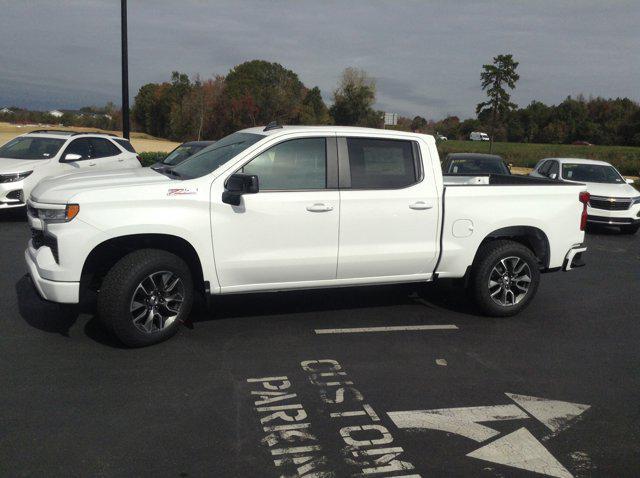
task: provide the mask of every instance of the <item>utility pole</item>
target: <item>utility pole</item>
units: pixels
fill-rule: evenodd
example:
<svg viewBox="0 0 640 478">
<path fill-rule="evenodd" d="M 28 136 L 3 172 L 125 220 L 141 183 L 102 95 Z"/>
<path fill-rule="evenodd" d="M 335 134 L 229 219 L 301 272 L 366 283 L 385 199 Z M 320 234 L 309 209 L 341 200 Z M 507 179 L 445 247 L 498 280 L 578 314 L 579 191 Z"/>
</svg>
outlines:
<svg viewBox="0 0 640 478">
<path fill-rule="evenodd" d="M 127 0 L 121 0 L 121 39 L 122 73 L 122 119 L 123 137 L 129 140 L 130 134 L 129 105 L 128 71 L 128 51 L 127 28 Z"/>
</svg>

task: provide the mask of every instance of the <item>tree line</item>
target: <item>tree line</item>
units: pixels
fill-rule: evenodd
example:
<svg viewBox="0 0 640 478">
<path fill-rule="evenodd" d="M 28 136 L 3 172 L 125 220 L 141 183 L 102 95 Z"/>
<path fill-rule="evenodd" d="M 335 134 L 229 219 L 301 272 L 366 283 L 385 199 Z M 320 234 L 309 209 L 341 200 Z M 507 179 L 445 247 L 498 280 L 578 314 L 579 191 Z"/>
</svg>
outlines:
<svg viewBox="0 0 640 478">
<path fill-rule="evenodd" d="M 131 114 L 133 130 L 178 141 L 202 139 L 217 139 L 239 129 L 277 121 L 282 124 L 323 125 L 329 124 L 382 127 L 384 113 L 375 109 L 377 83 L 365 71 L 355 68 L 345 68 L 333 92 L 331 107 L 326 104 L 319 88 L 305 86 L 296 73 L 279 64 L 260 60 L 254 60 L 237 65 L 226 74 L 204 79 L 173 71 L 169 81 L 142 85 L 135 98 Z M 484 65 L 480 78 L 488 99 L 478 104 L 475 118 L 461 119 L 455 115 L 439 120 L 428 119 L 419 115 L 412 118 L 400 116 L 394 129 L 440 134 L 452 139 L 467 139 L 472 131 L 490 132 L 490 136 L 497 141 L 568 144 L 579 140 L 601 145 L 627 145 L 640 146 L 640 104 L 628 98 L 607 99 L 603 98 L 568 97 L 558 105 L 548 105 L 535 100 L 523 108 L 512 103 L 507 89 L 514 89 L 519 77 L 516 72 L 518 64 L 510 55 L 497 55 L 491 64 Z M 84 115 L 66 112 L 61 119 L 52 117 L 47 113 L 13 109 L 11 113 L 0 113 L 0 121 L 42 123 L 84 126 L 113 130 L 121 128 L 121 113 L 112 103 L 103 108 L 89 107 Z"/>
<path fill-rule="evenodd" d="M 330 124 L 360 124 L 375 127 L 381 126 L 382 112 L 375 111 L 372 106 L 375 101 L 375 82 L 362 71 L 352 68 L 346 68 L 334 93 L 334 104 L 329 108 L 325 103 L 318 87 L 307 88 L 301 81 L 296 73 L 277 63 L 255 60 L 236 65 L 227 75 L 204 80 L 197 77 L 190 79 L 185 73 L 173 72 L 170 81 L 161 83 L 149 83 L 142 86 L 135 98 L 132 113 L 134 127 L 149 134 L 176 140 L 215 139 L 242 128 L 266 124 L 273 121 L 283 124 L 323 125 Z"/>
</svg>

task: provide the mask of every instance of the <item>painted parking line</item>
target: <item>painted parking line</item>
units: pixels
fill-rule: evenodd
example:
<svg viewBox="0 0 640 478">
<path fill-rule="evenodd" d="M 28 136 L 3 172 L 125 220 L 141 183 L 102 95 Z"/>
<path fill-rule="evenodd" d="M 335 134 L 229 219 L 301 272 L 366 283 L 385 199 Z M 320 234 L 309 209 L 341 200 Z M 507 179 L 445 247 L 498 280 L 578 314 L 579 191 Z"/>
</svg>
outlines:
<svg viewBox="0 0 640 478">
<path fill-rule="evenodd" d="M 444 324 L 442 325 L 431 325 L 399 326 L 370 327 L 354 328 L 344 328 L 322 329 L 315 329 L 315 334 L 336 334 L 359 333 L 387 332 L 398 331 L 438 330 L 458 330 L 457 326 L 453 324 Z"/>
</svg>

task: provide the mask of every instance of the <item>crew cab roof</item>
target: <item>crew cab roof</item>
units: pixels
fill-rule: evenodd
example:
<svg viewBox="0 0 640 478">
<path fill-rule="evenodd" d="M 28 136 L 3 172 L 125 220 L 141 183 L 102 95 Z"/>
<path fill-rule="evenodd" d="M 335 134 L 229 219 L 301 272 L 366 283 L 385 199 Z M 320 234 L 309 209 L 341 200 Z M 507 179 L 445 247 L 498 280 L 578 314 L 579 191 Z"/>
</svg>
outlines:
<svg viewBox="0 0 640 478">
<path fill-rule="evenodd" d="M 417 133 L 413 133 L 404 131 L 348 126 L 314 126 L 286 125 L 284 126 L 272 127 L 265 132 L 265 126 L 252 127 L 240 131 L 242 132 L 256 134 L 267 136 L 272 135 L 278 135 L 284 133 L 293 133 L 309 131 L 325 131 L 329 134 L 342 134 L 351 136 L 361 134 L 369 134 L 374 133 L 378 135 L 382 135 L 391 137 L 404 136 L 412 136 L 418 138 L 423 138 L 427 137 L 433 139 L 434 136 Z"/>
</svg>

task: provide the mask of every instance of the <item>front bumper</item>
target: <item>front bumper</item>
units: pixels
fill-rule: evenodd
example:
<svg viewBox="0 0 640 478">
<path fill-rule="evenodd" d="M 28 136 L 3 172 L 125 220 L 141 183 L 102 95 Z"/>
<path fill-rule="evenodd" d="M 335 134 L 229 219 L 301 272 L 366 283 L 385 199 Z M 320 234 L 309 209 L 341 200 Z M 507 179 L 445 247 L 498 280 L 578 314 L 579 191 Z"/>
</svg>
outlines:
<svg viewBox="0 0 640 478">
<path fill-rule="evenodd" d="M 66 303 L 73 304 L 79 302 L 79 296 L 80 282 L 68 282 L 54 281 L 42 278 L 39 271 L 35 260 L 32 256 L 34 249 L 28 248 L 25 252 L 25 259 L 29 272 L 31 278 L 40 295 L 46 300 L 59 303 Z"/>
<path fill-rule="evenodd" d="M 633 225 L 640 224 L 640 217 L 635 218 L 633 217 L 610 217 L 604 216 L 588 215 L 587 222 L 597 224 L 601 224 L 617 226 L 626 225 Z"/>
<path fill-rule="evenodd" d="M 0 209 L 12 208 L 25 206 L 24 180 L 16 181 L 16 182 L 0 183 Z"/>
<path fill-rule="evenodd" d="M 587 247 L 580 245 L 569 250 L 569 251 L 565 257 L 562 268 L 564 271 L 568 271 L 586 265 L 582 259 L 582 255 L 587 249 Z"/>
</svg>

